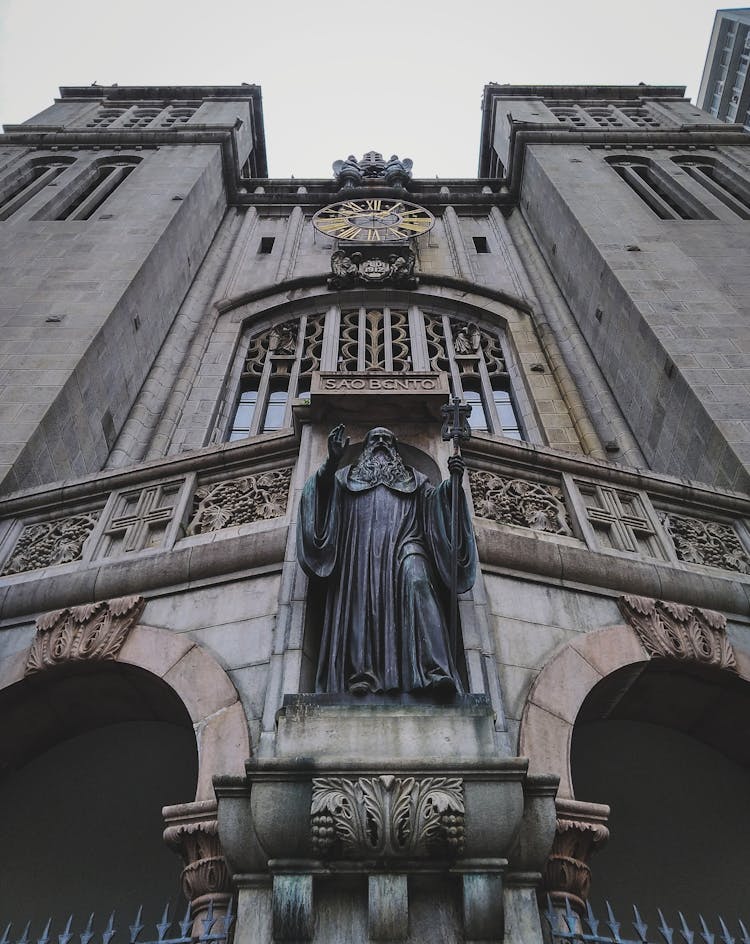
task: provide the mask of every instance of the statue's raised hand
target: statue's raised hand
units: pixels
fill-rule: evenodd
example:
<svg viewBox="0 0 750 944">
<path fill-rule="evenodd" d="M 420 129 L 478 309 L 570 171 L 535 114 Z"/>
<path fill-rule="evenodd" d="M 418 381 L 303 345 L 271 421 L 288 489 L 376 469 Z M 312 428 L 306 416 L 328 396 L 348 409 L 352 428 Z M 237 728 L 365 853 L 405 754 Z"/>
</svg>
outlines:
<svg viewBox="0 0 750 944">
<path fill-rule="evenodd" d="M 345 428 L 343 424 L 339 424 L 329 433 L 328 440 L 328 466 L 332 472 L 336 470 L 350 441 L 349 437 L 345 437 Z"/>
</svg>

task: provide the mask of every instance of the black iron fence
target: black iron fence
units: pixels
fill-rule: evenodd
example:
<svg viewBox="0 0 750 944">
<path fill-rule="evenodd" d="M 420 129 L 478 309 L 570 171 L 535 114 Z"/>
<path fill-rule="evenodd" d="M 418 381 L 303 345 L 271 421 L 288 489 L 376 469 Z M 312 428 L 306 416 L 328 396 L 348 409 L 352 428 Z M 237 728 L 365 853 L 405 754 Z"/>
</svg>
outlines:
<svg viewBox="0 0 750 944">
<path fill-rule="evenodd" d="M 235 918 L 230 901 L 227 911 L 214 916 L 213 904 L 209 902 L 205 913 L 196 919 L 192 919 L 189 904 L 182 919 L 170 918 L 168 905 L 166 906 L 160 920 L 148 930 L 142 919 L 142 906 L 138 911 L 132 924 L 116 923 L 115 912 L 111 913 L 105 927 L 99 931 L 94 930 L 96 919 L 92 912 L 82 930 L 76 930 L 76 920 L 72 914 L 61 929 L 55 929 L 53 919 L 48 920 L 40 935 L 31 932 L 31 922 L 27 923 L 19 936 L 13 933 L 12 924 L 7 925 L 0 940 L 0 944 L 90 944 L 166 944 L 228 944 Z"/>
<path fill-rule="evenodd" d="M 658 910 L 659 919 L 652 930 L 641 916 L 636 906 L 633 906 L 633 919 L 626 922 L 617 919 L 610 905 L 606 904 L 607 917 L 601 920 L 596 917 L 589 904 L 584 915 L 577 914 L 567 901 L 564 908 L 554 906 L 548 897 L 545 917 L 550 928 L 553 944 L 572 942 L 576 944 L 750 944 L 750 934 L 742 921 L 738 921 L 737 929 L 730 929 L 721 916 L 709 924 L 701 915 L 689 924 L 682 912 L 678 913 L 679 919 L 673 928 L 667 921 L 662 911 Z"/>
</svg>

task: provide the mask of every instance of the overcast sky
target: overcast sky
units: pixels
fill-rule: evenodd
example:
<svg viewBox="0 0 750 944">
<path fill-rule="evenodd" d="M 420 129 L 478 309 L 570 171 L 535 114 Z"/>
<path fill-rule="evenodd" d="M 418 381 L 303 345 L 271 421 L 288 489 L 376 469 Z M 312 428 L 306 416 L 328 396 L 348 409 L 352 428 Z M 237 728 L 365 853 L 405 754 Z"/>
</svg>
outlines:
<svg viewBox="0 0 750 944">
<path fill-rule="evenodd" d="M 486 82 L 526 84 L 680 84 L 695 101 L 716 7 L 715 0 L 452 0 L 307 0 L 208 0 L 132 0 L 106 3 L 101 0 L 0 0 L 0 121 L 17 124 L 51 104 L 60 84 L 260 84 L 262 88 L 270 176 L 328 177 L 333 159 L 373 149 L 415 159 L 414 176 L 475 176 L 477 169 L 481 93 Z"/>
</svg>

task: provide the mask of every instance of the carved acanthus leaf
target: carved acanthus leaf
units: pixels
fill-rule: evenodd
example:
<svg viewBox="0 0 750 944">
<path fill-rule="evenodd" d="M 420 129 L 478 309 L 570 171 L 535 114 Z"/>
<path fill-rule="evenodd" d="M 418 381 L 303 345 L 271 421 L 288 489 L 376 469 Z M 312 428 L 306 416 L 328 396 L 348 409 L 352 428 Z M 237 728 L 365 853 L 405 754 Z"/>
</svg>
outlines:
<svg viewBox="0 0 750 944">
<path fill-rule="evenodd" d="M 543 532 L 566 535 L 572 535 L 572 529 L 563 498 L 562 490 L 557 486 L 542 484 L 522 479 L 507 478 L 495 473 L 482 470 L 470 470 L 469 477 L 475 511 L 478 516 Z"/>
<path fill-rule="evenodd" d="M 726 618 L 720 613 L 691 606 L 637 596 L 625 595 L 618 600 L 620 610 L 638 635 L 649 656 L 694 661 L 736 671 L 735 655 L 726 633 Z"/>
<path fill-rule="evenodd" d="M 291 468 L 284 468 L 203 486 L 197 489 L 194 500 L 193 515 L 187 530 L 188 535 L 205 533 L 227 527 L 281 516 L 286 513 L 289 488 L 291 480 Z"/>
<path fill-rule="evenodd" d="M 180 854 L 184 864 L 181 880 L 183 893 L 186 899 L 194 903 L 208 896 L 218 901 L 229 896 L 232 890 L 231 875 L 220 843 L 215 802 L 199 802 L 169 808 L 168 824 L 163 834 L 166 844 Z"/>
<path fill-rule="evenodd" d="M 101 512 L 97 511 L 29 525 L 22 530 L 13 552 L 3 570 L 3 575 L 9 575 L 80 560 L 84 543 L 91 533 L 99 518 Z"/>
<path fill-rule="evenodd" d="M 464 819 L 463 783 L 460 778 L 436 777 L 422 778 L 382 776 L 352 780 L 345 778 L 314 778 L 311 811 L 313 844 L 318 853 L 325 856 L 332 856 L 338 851 L 343 857 L 410 857 L 437 854 L 452 856 L 459 855 L 463 847 Z"/>
<path fill-rule="evenodd" d="M 750 558 L 733 527 L 728 524 L 675 514 L 661 513 L 660 517 L 663 525 L 672 540 L 678 559 L 685 562 L 706 565 L 750 575 Z"/>
<path fill-rule="evenodd" d="M 96 603 L 67 608 L 47 613 L 38 618 L 36 635 L 29 652 L 25 670 L 26 676 L 66 662 L 115 660 L 130 631 L 137 621 L 146 602 L 143 597 L 135 595 Z"/>
</svg>

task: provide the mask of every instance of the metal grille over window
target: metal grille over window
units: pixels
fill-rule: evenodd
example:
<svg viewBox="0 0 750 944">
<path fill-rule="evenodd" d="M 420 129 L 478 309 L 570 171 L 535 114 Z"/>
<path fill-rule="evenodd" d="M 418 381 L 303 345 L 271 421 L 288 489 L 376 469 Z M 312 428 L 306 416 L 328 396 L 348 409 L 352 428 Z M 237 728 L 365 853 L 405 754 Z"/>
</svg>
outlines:
<svg viewBox="0 0 750 944">
<path fill-rule="evenodd" d="M 370 310 L 363 308 L 342 311 L 341 319 L 338 368 L 341 372 L 369 371 L 406 372 L 412 370 L 409 341 L 408 318 L 405 312 L 387 308 L 380 310 Z"/>
<path fill-rule="evenodd" d="M 428 353 L 431 369 L 449 373 L 453 395 L 461 397 L 472 405 L 470 424 L 473 429 L 517 439 L 523 438 L 510 389 L 510 381 L 499 337 L 479 328 L 476 324 L 447 316 L 427 315 L 425 321 Z"/>
<path fill-rule="evenodd" d="M 310 392 L 312 373 L 320 368 L 325 317 L 322 313 L 282 323 L 250 339 L 241 379 L 241 389 L 228 439 L 234 441 L 263 432 L 269 432 L 291 426 L 291 401 L 296 398 L 306 399 Z"/>
</svg>

